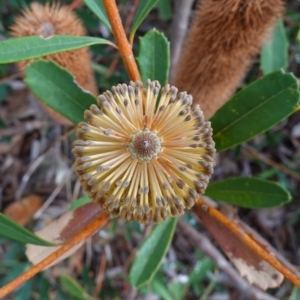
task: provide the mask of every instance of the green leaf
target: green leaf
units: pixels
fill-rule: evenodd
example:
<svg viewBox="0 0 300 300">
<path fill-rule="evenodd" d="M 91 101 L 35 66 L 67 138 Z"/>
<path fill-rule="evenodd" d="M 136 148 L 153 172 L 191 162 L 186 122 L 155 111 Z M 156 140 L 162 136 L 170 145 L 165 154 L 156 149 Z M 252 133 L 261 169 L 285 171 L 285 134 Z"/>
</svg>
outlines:
<svg viewBox="0 0 300 300">
<path fill-rule="evenodd" d="M 131 37 L 134 36 L 137 29 L 143 21 L 147 16 L 153 7 L 157 4 L 159 0 L 141 0 L 138 8 L 134 17 L 130 34 Z"/>
<path fill-rule="evenodd" d="M 80 88 L 74 81 L 73 76 L 65 69 L 51 61 L 39 60 L 29 65 L 25 72 L 26 76 L 25 81 L 32 91 L 37 97 L 39 99 L 74 123 L 78 123 L 84 120 L 83 116 L 84 110 L 88 109 L 92 104 L 96 103 L 96 97 Z"/>
<path fill-rule="evenodd" d="M 203 283 L 207 273 L 209 272 L 213 272 L 215 265 L 213 261 L 210 258 L 206 257 L 202 257 L 204 258 L 200 259 L 195 263 L 194 268 L 190 274 L 189 273 L 189 277 L 188 286 L 192 286 L 194 293 L 198 296 L 199 296 L 203 293 L 202 286 L 198 283 Z"/>
<path fill-rule="evenodd" d="M 64 288 L 68 294 L 68 295 L 72 296 L 72 299 L 81 300 L 96 300 L 96 299 L 86 293 L 83 287 L 77 283 L 75 279 L 74 279 L 70 276 L 66 275 L 62 275 L 61 277 L 60 275 L 60 281 Z"/>
<path fill-rule="evenodd" d="M 177 218 L 169 218 L 168 220 L 156 226 L 141 246 L 131 267 L 129 277 L 130 281 L 132 285 L 138 287 L 152 280 L 159 268 L 172 240 L 175 230 L 177 222 Z"/>
<path fill-rule="evenodd" d="M 297 39 L 299 43 L 300 41 L 300 31 L 299 29 L 297 36 Z M 300 3 L 300 0 L 299 1 Z"/>
<path fill-rule="evenodd" d="M 167 284 L 161 277 L 162 276 L 155 276 L 152 281 L 151 288 L 152 288 L 154 293 L 160 296 L 160 299 L 165 300 L 174 300 L 172 297 L 172 295 L 168 285 Z"/>
<path fill-rule="evenodd" d="M 138 58 L 137 58 L 140 68 L 141 75 L 144 83 L 148 79 L 154 80 L 158 80 L 163 87 L 168 81 L 170 62 L 170 50 L 169 43 L 167 39 L 164 34 L 157 31 L 158 30 L 153 29 L 153 30 L 148 31 L 144 37 L 140 38 L 140 46 Z"/>
<path fill-rule="evenodd" d="M 172 17 L 172 9 L 171 0 L 160 0 L 157 6 L 160 18 L 164 21 L 167 21 L 171 19 Z"/>
<path fill-rule="evenodd" d="M 286 300 L 296 300 L 300 299 L 300 288 L 299 288 L 296 286 L 294 286 L 292 290 L 292 292 L 288 299 Z"/>
<path fill-rule="evenodd" d="M 189 275 L 189 279 L 188 283 L 189 285 L 194 284 L 198 284 L 203 281 L 206 275 L 209 271 L 213 271 L 214 267 L 215 266 L 213 261 L 209 258 L 207 257 L 203 257 L 202 259 L 197 261 L 195 265 L 192 267 L 194 268 Z"/>
<path fill-rule="evenodd" d="M 89 197 L 88 195 L 84 195 L 84 196 L 79 198 L 71 203 L 69 208 L 70 212 L 72 210 L 74 210 L 86 204 L 91 202 L 92 201 Z"/>
<path fill-rule="evenodd" d="M 77 49 L 87 46 L 99 44 L 103 44 L 112 45 L 110 41 L 104 39 L 84 36 L 56 35 L 48 39 L 44 39 L 39 36 L 33 36 L 17 38 L 11 38 L 0 42 L 0 64 L 7 63 L 15 62 L 23 60 L 35 58 L 59 52 Z"/>
<path fill-rule="evenodd" d="M 205 195 L 214 199 L 230 203 L 236 205 L 249 208 L 265 208 L 276 207 L 284 204 L 290 201 L 291 197 L 289 193 L 278 184 L 273 182 L 261 179 L 248 177 L 241 177 L 237 178 L 232 178 L 215 182 L 209 184 L 206 190 Z"/>
<path fill-rule="evenodd" d="M 104 3 L 100 0 L 83 0 L 83 1 L 90 9 L 100 20 L 111 32 L 111 27 L 103 4 Z"/>
<path fill-rule="evenodd" d="M 279 19 L 277 25 L 273 33 L 273 36 L 269 43 L 266 44 L 262 49 L 260 59 L 260 66 L 264 74 L 267 74 L 282 68 L 286 68 L 288 64 L 288 42 L 284 26 L 282 19 Z"/>
<path fill-rule="evenodd" d="M 278 71 L 267 75 L 251 84 L 233 96 L 234 97 L 221 107 L 211 119 L 214 134 L 213 138 L 216 144 L 216 150 L 222 151 L 242 143 L 267 130 L 286 118 L 294 112 L 299 109 L 299 101 L 298 80 L 291 74 L 287 74 L 282 71 Z"/>
<path fill-rule="evenodd" d="M 4 215 L 5 214 L 0 213 L 0 236 L 3 236 L 9 239 L 14 241 L 19 242 L 26 244 L 32 244 L 46 246 L 55 246 L 55 244 L 49 242 L 43 239 L 42 239 L 16 223 Z"/>
</svg>

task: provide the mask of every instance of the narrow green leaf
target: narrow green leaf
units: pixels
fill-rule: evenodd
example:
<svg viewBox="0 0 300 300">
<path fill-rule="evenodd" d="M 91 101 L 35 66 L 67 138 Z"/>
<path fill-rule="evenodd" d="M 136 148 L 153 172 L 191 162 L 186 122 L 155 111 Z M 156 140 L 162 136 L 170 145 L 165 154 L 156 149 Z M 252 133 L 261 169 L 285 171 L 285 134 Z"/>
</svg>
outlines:
<svg viewBox="0 0 300 300">
<path fill-rule="evenodd" d="M 132 24 L 131 33 L 130 31 L 130 36 L 134 36 L 137 29 L 143 21 L 147 16 L 151 10 L 159 1 L 160 0 L 141 0 L 138 8 L 134 17 Z"/>
<path fill-rule="evenodd" d="M 131 267 L 129 277 L 130 281 L 132 285 L 138 287 L 151 281 L 154 276 L 158 270 L 167 251 L 172 240 L 175 230 L 177 222 L 177 218 L 169 218 L 168 220 L 156 226 L 141 246 Z"/>
<path fill-rule="evenodd" d="M 299 43 L 300 41 L 300 31 L 299 29 L 297 36 L 297 39 Z M 300 0 L 299 1 L 300 3 Z"/>
<path fill-rule="evenodd" d="M 251 84 L 236 94 L 222 107 L 221 107 L 211 119 L 214 134 L 213 138 L 216 144 L 216 150 L 222 151 L 242 143 L 267 130 L 286 118 L 294 112 L 299 109 L 299 99 L 298 80 L 291 74 L 287 74 L 282 71 L 277 71 L 267 75 Z"/>
<path fill-rule="evenodd" d="M 160 18 L 164 21 L 167 21 L 171 19 L 172 17 L 172 9 L 171 0 L 160 0 L 158 3 L 157 7 L 158 9 Z"/>
<path fill-rule="evenodd" d="M 0 236 L 3 236 L 9 239 L 14 241 L 19 242 L 26 244 L 32 244 L 46 246 L 55 246 L 55 244 L 54 244 L 42 239 L 16 223 L 4 215 L 5 214 L 0 213 Z"/>
<path fill-rule="evenodd" d="M 66 275 L 62 275 L 61 277 L 60 275 L 60 281 L 62 285 L 66 291 L 71 297 L 72 295 L 72 299 L 81 300 L 96 300 L 95 298 L 87 294 L 84 288 L 80 285 L 79 285 L 77 281 L 70 276 Z"/>
<path fill-rule="evenodd" d="M 158 30 L 153 29 L 153 30 L 148 31 L 144 37 L 140 38 L 140 46 L 138 58 L 137 58 L 140 68 L 141 75 L 144 83 L 148 79 L 154 80 L 158 80 L 163 87 L 168 81 L 170 62 L 170 50 L 169 43 L 167 39 L 164 34 L 157 31 Z"/>
<path fill-rule="evenodd" d="M 88 195 L 84 195 L 84 196 L 79 198 L 71 203 L 69 208 L 70 212 L 72 210 L 74 210 L 86 204 L 91 202 L 92 201 L 89 197 Z"/>
<path fill-rule="evenodd" d="M 104 3 L 100 0 L 83 0 L 83 1 L 90 9 L 100 20 L 111 32 L 111 27 L 103 4 Z"/>
<path fill-rule="evenodd" d="M 286 300 L 296 300 L 300 299 L 300 288 L 299 288 L 296 286 L 294 286 L 292 290 L 292 292 L 288 299 Z"/>
<path fill-rule="evenodd" d="M 84 110 L 88 109 L 92 104 L 96 103 L 96 97 L 80 88 L 75 82 L 73 76 L 65 69 L 51 61 L 40 60 L 33 63 L 28 66 L 25 73 L 26 75 L 25 81 L 32 91 L 37 97 L 39 99 L 74 123 L 78 123 L 84 120 L 83 116 Z"/>
<path fill-rule="evenodd" d="M 172 294 L 167 283 L 160 277 L 162 276 L 155 276 L 152 281 L 151 288 L 152 288 L 154 293 L 160 296 L 160 299 L 165 300 L 174 300 L 172 296 Z"/>
<path fill-rule="evenodd" d="M 11 38 L 0 42 L 0 64 L 14 62 L 29 59 L 35 58 L 59 52 L 77 49 L 87 46 L 98 44 L 102 44 L 113 45 L 110 41 L 104 39 L 92 37 L 83 36 L 56 35 L 48 39 L 44 39 L 39 36 L 33 36 L 17 38 Z"/>
<path fill-rule="evenodd" d="M 273 37 L 262 49 L 260 59 L 260 65 L 265 75 L 266 74 L 273 72 L 282 68 L 286 68 L 288 64 L 288 42 L 284 26 L 282 19 L 279 19 L 277 25 L 273 33 Z"/>
<path fill-rule="evenodd" d="M 284 204 L 290 201 L 291 197 L 289 193 L 283 188 L 279 184 L 261 179 L 248 177 L 241 177 L 237 178 L 232 178 L 215 182 L 209 184 L 206 190 L 205 195 L 214 199 L 226 202 L 240 206 L 250 208 L 267 208 L 279 206 Z"/>
<path fill-rule="evenodd" d="M 188 286 L 192 286 L 194 293 L 198 296 L 200 296 L 203 292 L 202 286 L 201 286 L 200 282 L 204 282 L 205 275 L 209 272 L 213 272 L 215 265 L 213 261 L 210 258 L 206 257 L 201 258 L 203 259 L 198 260 L 194 266 L 194 268 L 190 274 L 189 273 L 189 277 Z"/>
<path fill-rule="evenodd" d="M 189 275 L 189 279 L 188 283 L 189 285 L 194 284 L 194 283 L 199 285 L 199 282 L 202 282 L 204 279 L 208 271 L 213 271 L 214 267 L 215 266 L 213 261 L 209 258 L 208 257 L 204 257 L 200 260 L 198 260 L 194 266 L 194 268 L 190 274 Z"/>
</svg>

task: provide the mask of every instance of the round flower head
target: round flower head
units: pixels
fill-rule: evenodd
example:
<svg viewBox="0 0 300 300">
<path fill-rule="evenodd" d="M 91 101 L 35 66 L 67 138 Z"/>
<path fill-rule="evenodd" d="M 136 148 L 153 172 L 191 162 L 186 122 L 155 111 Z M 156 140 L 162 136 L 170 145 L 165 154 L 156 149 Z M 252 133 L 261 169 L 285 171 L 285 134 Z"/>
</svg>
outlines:
<svg viewBox="0 0 300 300">
<path fill-rule="evenodd" d="M 77 134 L 80 140 L 75 141 L 73 151 L 77 157 L 76 162 L 76 171 L 85 190 L 94 201 L 100 205 L 105 212 L 114 216 L 119 215 L 125 220 L 136 220 L 141 223 L 147 223 L 151 221 L 160 222 L 170 216 L 177 216 L 183 214 L 184 210 L 192 207 L 200 194 L 204 192 L 213 171 L 215 150 L 210 122 L 204 122 L 203 113 L 198 105 L 192 108 L 192 97 L 185 92 L 179 93 L 175 87 L 168 85 L 161 89 L 158 82 L 148 80 L 146 89 L 140 82 L 130 82 L 130 85 L 121 84 L 99 96 L 98 103 L 99 107 L 93 104 L 84 114 L 87 123 L 79 123 Z"/>
</svg>

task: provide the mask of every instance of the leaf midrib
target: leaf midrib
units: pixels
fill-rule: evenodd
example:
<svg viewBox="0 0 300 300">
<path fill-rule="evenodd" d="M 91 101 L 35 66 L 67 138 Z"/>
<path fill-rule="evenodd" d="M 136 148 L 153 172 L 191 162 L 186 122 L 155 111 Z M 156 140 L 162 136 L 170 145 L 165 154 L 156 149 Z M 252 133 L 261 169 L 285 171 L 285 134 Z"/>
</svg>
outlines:
<svg viewBox="0 0 300 300">
<path fill-rule="evenodd" d="M 58 87 L 58 86 L 53 84 L 53 82 L 48 79 L 48 78 L 44 76 L 40 76 L 46 81 L 53 87 L 64 95 L 66 95 L 66 98 L 71 100 L 71 101 L 75 103 L 81 108 L 84 110 L 87 109 L 79 102 L 77 102 L 77 100 L 66 93 L 63 89 L 59 88 Z M 43 75 L 43 71 L 41 74 L 34 66 L 31 66 L 32 70 L 36 72 L 36 74 L 41 75 Z M 72 75 L 68 72 L 67 70 L 68 74 L 68 75 Z"/>
<path fill-rule="evenodd" d="M 244 118 L 255 111 L 256 110 L 265 105 L 269 103 L 272 99 L 276 97 L 282 93 L 286 92 L 287 90 L 291 90 L 295 89 L 292 87 L 297 84 L 293 83 L 288 87 L 283 90 L 279 91 L 278 93 L 273 95 L 273 96 L 268 98 L 265 102 L 263 102 L 249 111 L 244 114 L 243 114 L 228 125 L 223 128 L 218 132 L 214 135 L 213 134 L 213 139 L 216 137 L 220 136 L 222 133 L 222 132 L 226 131 L 226 130 L 242 120 Z"/>
<path fill-rule="evenodd" d="M 59 49 L 56 51 L 52 50 L 59 46 L 63 46 L 65 47 L 69 46 L 76 47 L 85 47 L 97 44 L 109 44 L 110 42 L 104 39 L 91 37 L 81 37 L 69 35 L 56 35 L 52 37 L 58 40 L 53 43 L 51 40 L 51 48 L 49 48 L 49 52 L 47 52 L 41 55 L 42 56 L 59 52 L 70 51 L 77 49 L 77 48 L 68 49 L 64 50 Z M 32 45 L 23 48 L 15 47 L 13 48 L 10 46 L 7 51 L 1 51 L 2 56 L 13 56 L 19 53 L 23 53 L 28 51 L 28 49 L 34 51 L 49 47 L 46 39 L 44 44 L 36 45 L 35 44 L 33 48 Z M 65 41 L 59 40 L 60 37 L 68 37 L 82 39 L 77 41 Z M 33 52 L 32 56 L 26 56 L 26 59 L 34 58 L 37 57 Z M 17 60 L 13 58 L 14 59 L 6 59 L 5 62 L 13 62 Z M 5 47 L 8 45 L 3 41 Z M 32 38 L 33 36 L 29 36 L 28 39 Z M 43 39 L 39 36 L 35 36 L 33 37 L 40 37 L 38 38 Z"/>
<path fill-rule="evenodd" d="M 213 191 L 211 192 L 208 191 L 207 194 L 217 193 L 228 194 L 235 194 L 240 193 L 238 194 L 244 193 L 252 195 L 261 195 L 272 196 L 274 198 L 283 198 L 284 196 L 288 196 L 287 194 L 283 193 L 282 192 L 282 196 L 278 195 L 278 193 L 262 192 L 252 192 L 248 190 L 226 190 L 218 189 L 218 191 L 214 192 Z"/>
</svg>

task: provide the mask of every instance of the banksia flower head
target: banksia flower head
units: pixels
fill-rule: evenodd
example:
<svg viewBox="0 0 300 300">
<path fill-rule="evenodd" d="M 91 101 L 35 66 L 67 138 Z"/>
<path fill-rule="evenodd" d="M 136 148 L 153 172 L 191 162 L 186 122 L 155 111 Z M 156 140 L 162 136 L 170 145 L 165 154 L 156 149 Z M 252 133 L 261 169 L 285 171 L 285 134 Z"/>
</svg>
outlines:
<svg viewBox="0 0 300 300">
<path fill-rule="evenodd" d="M 66 6 L 62 6 L 58 3 L 44 5 L 35 2 L 30 5 L 30 7 L 23 10 L 21 16 L 16 17 L 14 24 L 10 29 L 10 32 L 13 37 L 22 37 L 35 35 L 39 35 L 45 39 L 51 38 L 54 35 L 66 35 L 83 36 L 86 32 L 82 23 L 78 17 Z M 43 57 L 43 59 L 52 60 L 68 70 L 74 75 L 77 82 L 80 86 L 94 94 L 97 95 L 98 93 L 93 72 L 91 66 L 91 62 L 88 48 L 81 48 L 81 49 L 53 54 Z M 28 60 L 17 63 L 18 68 L 23 72 L 29 63 L 34 60 Z M 61 119 L 64 118 L 59 115 Z"/>
<path fill-rule="evenodd" d="M 204 192 L 213 171 L 215 150 L 210 122 L 204 121 L 203 113 L 198 105 L 192 108 L 192 97 L 185 92 L 179 93 L 176 87 L 168 85 L 161 89 L 158 81 L 152 81 L 148 80 L 146 89 L 140 82 L 132 82 L 128 85 L 120 84 L 98 97 L 98 106 L 93 105 L 84 114 L 87 123 L 79 123 L 77 134 L 80 140 L 75 141 L 73 151 L 77 157 L 76 162 L 76 171 L 85 190 L 94 201 L 100 205 L 105 212 L 114 216 L 119 215 L 125 220 L 136 220 L 143 223 L 164 221 L 168 216 L 177 216 L 183 214 L 184 210 L 192 207 L 200 194 Z"/>
<path fill-rule="evenodd" d="M 203 0 L 198 2 L 195 12 L 193 16 L 193 21 L 189 33 L 182 50 L 182 54 L 177 64 L 174 76 L 173 84 L 179 88 L 187 91 L 192 94 L 203 110 L 206 118 L 209 118 L 227 101 L 243 79 L 252 62 L 252 58 L 259 53 L 262 46 L 267 40 L 283 10 L 283 0 Z"/>
</svg>

